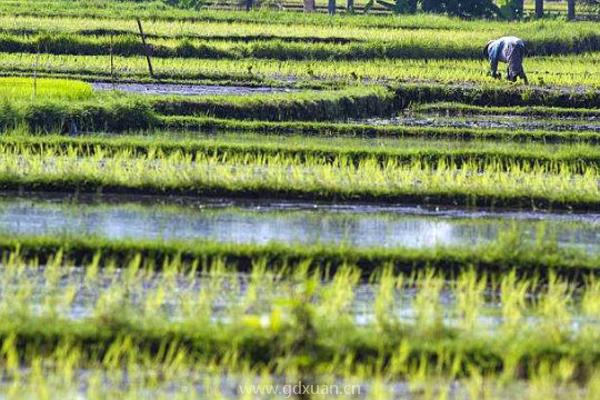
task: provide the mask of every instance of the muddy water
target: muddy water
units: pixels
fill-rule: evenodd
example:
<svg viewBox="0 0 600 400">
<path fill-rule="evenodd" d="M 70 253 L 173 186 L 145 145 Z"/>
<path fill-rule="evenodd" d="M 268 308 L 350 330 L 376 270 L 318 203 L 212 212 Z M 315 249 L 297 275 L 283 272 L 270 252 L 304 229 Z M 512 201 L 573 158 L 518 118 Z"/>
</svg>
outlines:
<svg viewBox="0 0 600 400">
<path fill-rule="evenodd" d="M 242 95 L 266 93 L 287 92 L 289 89 L 266 87 L 223 86 L 215 85 L 195 85 L 173 84 L 141 83 L 119 83 L 115 84 L 103 82 L 93 82 L 92 87 L 96 90 L 117 90 L 132 93 L 155 95 Z"/>
<path fill-rule="evenodd" d="M 486 129 L 507 129 L 530 130 L 573 131 L 585 131 L 600 132 L 600 124 L 595 120 L 560 120 L 552 121 L 544 119 L 519 117 L 502 115 L 475 115 L 467 117 L 441 117 L 436 115 L 432 116 L 428 115 L 416 116 L 407 115 L 406 116 L 384 119 L 380 119 L 376 118 L 358 121 L 357 122 L 378 126 L 392 125 L 399 126 L 422 127 L 453 128 Z"/>
<path fill-rule="evenodd" d="M 557 240 L 559 245 L 577 247 L 592 252 L 600 251 L 600 215 L 594 214 L 579 215 L 519 212 L 468 211 L 456 209 L 426 209 L 418 207 L 379 207 L 364 205 L 335 206 L 319 204 L 256 202 L 251 203 L 221 202 L 215 203 L 196 201 L 181 204 L 173 203 L 167 205 L 148 202 L 115 201 L 90 203 L 84 202 L 66 202 L 60 199 L 30 199 L 18 198 L 0 198 L 0 232 L 17 235 L 95 235 L 114 239 L 133 238 L 174 240 L 205 239 L 224 242 L 265 244 L 271 242 L 294 244 L 345 244 L 360 247 L 396 247 L 425 248 L 440 245 L 472 245 L 496 239 L 507 228 L 516 229 L 524 240 L 535 240 L 541 230 Z"/>
</svg>

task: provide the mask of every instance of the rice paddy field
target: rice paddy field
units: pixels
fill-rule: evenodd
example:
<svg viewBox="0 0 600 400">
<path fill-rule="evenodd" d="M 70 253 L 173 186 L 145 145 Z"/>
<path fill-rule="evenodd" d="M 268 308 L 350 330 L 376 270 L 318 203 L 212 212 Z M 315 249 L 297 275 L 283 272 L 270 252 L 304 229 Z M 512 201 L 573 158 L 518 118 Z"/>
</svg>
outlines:
<svg viewBox="0 0 600 400">
<path fill-rule="evenodd" d="M 356 1 L 357 13 L 336 13 L 300 13 L 301 1 L 262 2 L 251 12 L 240 11 L 238 3 L 216 0 L 195 11 L 160 1 L 56 0 L 0 0 L 0 399 L 192 399 L 598 399 L 600 391 L 600 36 L 597 22 L 565 19 L 566 2 L 546 2 L 547 18 L 519 21 L 465 20 L 439 15 L 393 15 L 376 6 L 370 14 L 361 13 L 367 1 Z M 488 40 L 505 35 L 520 35 L 529 46 L 525 66 L 530 85 L 491 79 L 480 51 Z M 141 42 L 136 17 L 142 22 L 147 46 Z M 533 13 L 533 2 L 525 2 L 526 13 Z"/>
</svg>

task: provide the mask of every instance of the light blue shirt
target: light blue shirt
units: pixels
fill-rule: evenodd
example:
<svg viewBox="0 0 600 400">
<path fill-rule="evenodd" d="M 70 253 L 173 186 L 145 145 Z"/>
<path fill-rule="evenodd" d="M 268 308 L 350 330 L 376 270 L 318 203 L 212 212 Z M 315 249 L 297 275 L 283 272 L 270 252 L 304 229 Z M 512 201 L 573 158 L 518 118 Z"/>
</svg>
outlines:
<svg viewBox="0 0 600 400">
<path fill-rule="evenodd" d="M 508 62 L 508 48 L 513 47 L 520 47 L 525 48 L 525 44 L 523 40 L 519 38 L 512 36 L 507 36 L 498 39 L 492 42 L 488 47 L 488 51 L 489 59 L 491 67 L 492 74 L 496 75 L 499 62 Z"/>
</svg>

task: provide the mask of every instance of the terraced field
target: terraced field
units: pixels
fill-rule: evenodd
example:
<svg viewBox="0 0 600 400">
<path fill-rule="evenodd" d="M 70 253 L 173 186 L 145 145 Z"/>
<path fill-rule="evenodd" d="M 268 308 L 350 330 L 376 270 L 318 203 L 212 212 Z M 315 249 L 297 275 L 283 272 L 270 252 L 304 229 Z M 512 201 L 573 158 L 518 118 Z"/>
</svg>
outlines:
<svg viewBox="0 0 600 400">
<path fill-rule="evenodd" d="M 0 398 L 147 398 L 544 399 L 596 399 L 600 381 L 600 33 L 595 22 L 567 22 L 559 17 L 525 22 L 469 21 L 433 15 L 329 15 L 268 10 L 237 12 L 226 3 L 198 11 L 170 7 L 161 2 L 89 0 L 0 0 L 0 371 Z M 489 39 L 509 33 L 527 40 L 529 86 L 491 79 L 480 49 Z M 149 48 L 141 44 L 136 20 L 140 17 Z M 154 76 L 149 73 L 146 54 L 150 50 Z M 562 2 L 546 8 L 561 11 Z"/>
</svg>

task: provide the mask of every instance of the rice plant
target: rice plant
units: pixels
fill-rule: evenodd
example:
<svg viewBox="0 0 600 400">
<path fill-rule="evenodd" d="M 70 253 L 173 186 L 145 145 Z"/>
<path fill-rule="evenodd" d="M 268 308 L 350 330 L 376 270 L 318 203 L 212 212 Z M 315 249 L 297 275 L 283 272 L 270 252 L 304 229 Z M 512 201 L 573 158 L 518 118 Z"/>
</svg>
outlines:
<svg viewBox="0 0 600 400">
<path fill-rule="evenodd" d="M 71 80 L 51 79 L 17 78 L 6 78 L 0 78 L 0 95 L 5 102 L 11 101 L 43 99 L 64 100 L 83 100 L 92 97 L 92 89 L 90 85 L 83 82 Z"/>
</svg>

